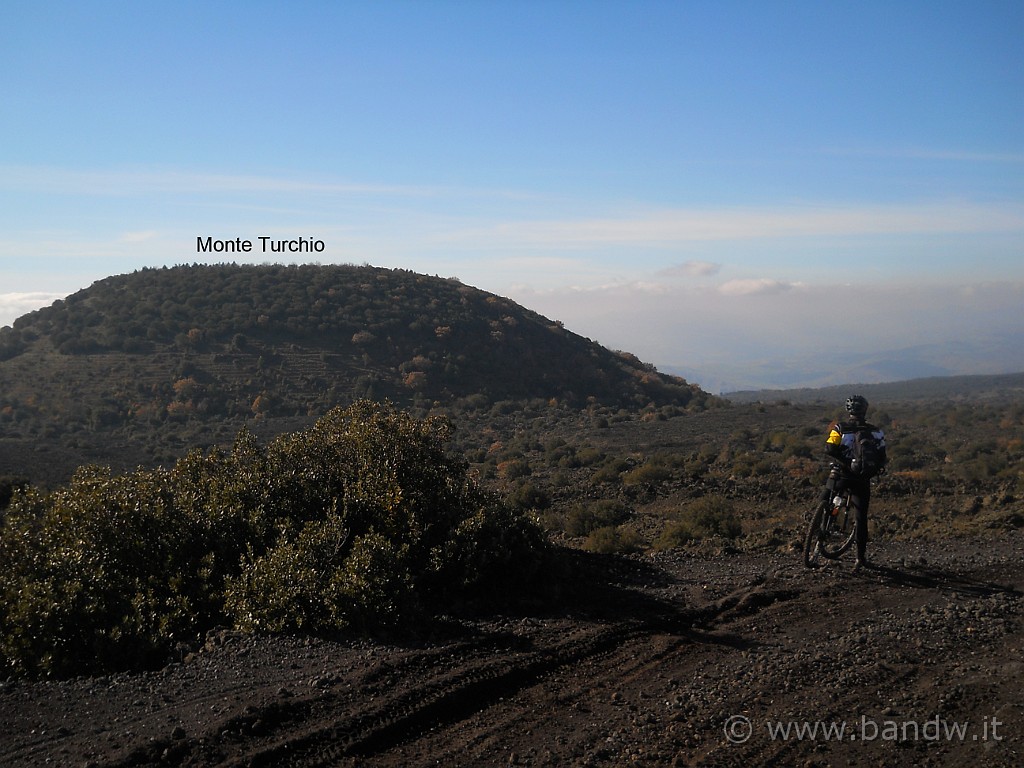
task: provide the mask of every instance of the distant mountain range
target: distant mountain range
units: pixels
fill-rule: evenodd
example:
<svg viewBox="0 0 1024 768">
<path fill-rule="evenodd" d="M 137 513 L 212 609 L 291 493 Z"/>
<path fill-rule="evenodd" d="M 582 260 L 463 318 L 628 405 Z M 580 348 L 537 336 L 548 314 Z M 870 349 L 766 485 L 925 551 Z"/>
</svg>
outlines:
<svg viewBox="0 0 1024 768">
<path fill-rule="evenodd" d="M 876 384 L 928 378 L 987 374 L 996 375 L 1024 370 L 1024 348 L 1019 339 L 993 338 L 985 342 L 959 343 L 939 345 L 923 345 L 878 351 L 868 354 L 845 353 L 840 351 L 830 355 L 810 355 L 803 357 L 739 365 L 722 364 L 711 367 L 694 366 L 688 369 L 687 378 L 714 394 L 728 395 L 735 392 L 761 390 L 811 389 L 856 384 Z M 675 372 L 673 366 L 664 366 L 664 371 Z"/>
<path fill-rule="evenodd" d="M 870 401 L 878 404 L 917 401 L 954 402 L 959 400 L 1024 402 L 1024 372 L 1009 374 L 930 377 L 871 384 L 862 383 L 838 385 L 819 388 L 768 389 L 731 392 L 726 397 L 732 403 L 775 402 L 783 400 L 800 403 L 813 402 L 831 403 L 837 407 L 851 394 L 862 394 Z"/>
</svg>

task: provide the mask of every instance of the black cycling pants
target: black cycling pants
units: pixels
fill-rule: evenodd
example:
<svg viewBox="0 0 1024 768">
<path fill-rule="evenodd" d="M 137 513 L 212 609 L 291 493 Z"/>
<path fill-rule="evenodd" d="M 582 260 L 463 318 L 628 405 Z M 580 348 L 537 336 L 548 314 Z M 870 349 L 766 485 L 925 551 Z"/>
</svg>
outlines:
<svg viewBox="0 0 1024 768">
<path fill-rule="evenodd" d="M 850 501 L 856 514 L 857 529 L 854 538 L 857 544 L 857 560 L 863 560 L 867 547 L 867 509 L 871 502 L 871 483 L 867 480 L 862 480 L 857 477 L 842 477 L 837 484 L 836 493 L 845 488 L 850 488 Z"/>
</svg>

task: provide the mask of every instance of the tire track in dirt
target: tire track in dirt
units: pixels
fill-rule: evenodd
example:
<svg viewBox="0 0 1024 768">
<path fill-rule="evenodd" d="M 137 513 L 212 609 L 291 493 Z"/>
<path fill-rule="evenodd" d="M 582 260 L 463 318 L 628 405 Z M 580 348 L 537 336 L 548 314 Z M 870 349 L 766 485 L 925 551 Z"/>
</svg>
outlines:
<svg viewBox="0 0 1024 768">
<path fill-rule="evenodd" d="M 246 712 L 219 725 L 218 739 L 187 740 L 157 739 L 129 754 L 119 765 L 134 766 L 159 762 L 265 766 L 269 765 L 315 766 L 336 764 L 345 757 L 369 757 L 415 740 L 430 730 L 448 728 L 560 671 L 571 677 L 579 666 L 614 668 L 619 675 L 635 669 L 637 674 L 659 662 L 647 652 L 654 637 L 668 637 L 672 652 L 694 640 L 688 636 L 697 622 L 705 626 L 716 614 L 752 612 L 775 601 L 792 597 L 791 591 L 765 592 L 757 580 L 708 607 L 691 611 L 678 611 L 655 601 L 644 602 L 645 617 L 622 622 L 535 629 L 525 635 L 487 634 L 437 648 L 409 653 L 368 668 L 347 691 L 332 691 L 329 676 L 324 690 L 314 697 L 276 698 L 266 705 L 246 708 Z"/>
<path fill-rule="evenodd" d="M 344 702 L 332 701 L 329 696 L 321 699 L 310 714 L 315 724 L 313 728 L 298 733 L 289 730 L 273 743 L 245 753 L 225 764 L 231 765 L 312 767 L 334 765 L 344 757 L 367 757 L 414 739 L 430 729 L 448 727 L 502 698 L 513 695 L 554 670 L 609 653 L 631 637 L 643 632 L 644 628 L 633 625 L 620 625 L 575 632 L 573 636 L 548 648 L 477 660 L 467 665 L 464 659 L 456 672 L 431 675 L 396 694 L 385 694 L 383 703 L 351 711 Z"/>
<path fill-rule="evenodd" d="M 450 731 L 454 725 L 475 717 L 495 704 L 528 688 L 539 687 L 554 674 L 584 680 L 615 676 L 629 685 L 632 679 L 645 677 L 667 658 L 698 642 L 728 642 L 728 638 L 694 634 L 690 629 L 698 621 L 704 625 L 713 624 L 716 616 L 749 615 L 778 601 L 795 597 L 799 592 L 792 590 L 764 590 L 759 580 L 728 595 L 707 608 L 682 614 L 658 613 L 643 620 L 598 627 L 555 642 L 551 647 L 523 653 L 516 659 L 485 663 L 476 671 L 415 688 L 375 712 L 366 713 L 298 738 L 292 738 L 257 754 L 246 755 L 242 764 L 302 766 L 337 765 L 343 757 L 371 757 L 389 752 L 436 729 Z M 449 744 L 447 751 L 454 760 L 460 754 L 464 760 L 466 746 Z M 661 651 L 651 653 L 651 646 L 661 644 Z M 558 695 L 563 699 L 572 694 L 564 690 Z M 665 634 L 670 625 L 676 634 Z M 472 739 L 482 738 L 478 731 Z"/>
<path fill-rule="evenodd" d="M 979 752 L 971 745 L 826 744 L 769 739 L 763 728 L 768 719 L 844 720 L 861 713 L 880 718 L 967 717 L 979 709 L 1008 723 L 1007 733 L 1024 734 L 1019 692 L 1023 600 L 1019 589 L 1024 543 L 1019 535 L 997 541 L 879 546 L 880 568 L 854 575 L 846 562 L 811 571 L 786 553 L 699 559 L 676 553 L 598 564 L 606 577 L 552 608 L 445 624 L 432 640 L 404 646 L 370 642 L 240 636 L 169 669 L 113 681 L 110 702 L 98 701 L 106 681 L 0 685 L 0 720 L 39 729 L 34 733 L 8 734 L 0 744 L 0 765 L 61 764 L 107 766 L 359 766 L 363 768 L 411 768 L 430 765 L 630 766 L 790 764 L 808 762 L 919 765 L 940 754 L 942 765 L 1018 765 L 1019 747 L 1010 741 Z M 137 732 L 117 744 L 88 745 L 91 725 L 70 704 L 77 701 L 108 717 L 94 727 Z M 727 743 L 722 726 L 731 714 L 746 714 L 759 729 L 746 744 Z M 37 719 L 13 719 L 11 714 L 22 700 Z M 134 711 L 132 696 L 154 703 L 151 712 Z"/>
<path fill-rule="evenodd" d="M 588 765 L 616 764 L 606 745 L 608 737 L 597 738 L 594 724 L 618 722 L 611 732 L 636 722 L 655 723 L 649 710 L 665 709 L 668 694 L 658 695 L 659 686 L 683 685 L 683 679 L 669 679 L 667 669 L 677 678 L 698 672 L 703 662 L 744 645 L 744 639 L 716 627 L 715 617 L 750 616 L 771 605 L 798 596 L 797 590 L 765 590 L 760 578 L 703 608 L 684 611 L 675 616 L 653 615 L 643 628 L 604 653 L 580 658 L 571 667 L 546 674 L 512 700 L 475 713 L 458 727 L 441 731 L 409 754 L 398 751 L 378 754 L 372 765 L 441 764 L 491 765 L 529 759 L 503 748 L 503 742 L 508 733 L 543 733 L 550 743 L 560 742 L 561 752 L 538 765 L 564 765 L 566 752 L 572 756 L 571 764 Z M 579 725 L 559 730 L 551 721 L 568 718 Z"/>
</svg>

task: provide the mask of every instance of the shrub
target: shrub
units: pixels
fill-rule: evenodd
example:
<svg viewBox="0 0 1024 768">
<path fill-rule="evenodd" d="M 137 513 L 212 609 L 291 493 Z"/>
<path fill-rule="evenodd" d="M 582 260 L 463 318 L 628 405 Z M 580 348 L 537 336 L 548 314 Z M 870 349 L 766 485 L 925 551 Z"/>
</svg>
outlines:
<svg viewBox="0 0 1024 768">
<path fill-rule="evenodd" d="M 576 455 L 579 462 L 584 466 L 590 466 L 599 463 L 605 459 L 605 454 L 598 448 L 588 446 L 584 448 L 577 450 Z"/>
<path fill-rule="evenodd" d="M 566 515 L 565 532 L 575 536 L 584 536 L 599 528 L 619 525 L 627 520 L 630 515 L 629 509 L 620 502 L 609 500 L 602 500 L 589 504 L 579 504 L 572 506 Z"/>
<path fill-rule="evenodd" d="M 9 504 L 17 491 L 24 491 L 29 487 L 29 482 L 27 478 L 18 478 L 6 476 L 0 478 L 0 514 Z"/>
<path fill-rule="evenodd" d="M 549 494 L 544 490 L 529 482 L 524 482 L 516 487 L 508 496 L 507 500 L 514 508 L 526 510 L 532 509 L 537 510 L 542 510 L 547 508 L 551 502 Z"/>
<path fill-rule="evenodd" d="M 584 549 L 594 552 L 607 554 L 620 553 L 630 553 L 640 551 L 645 546 L 641 536 L 635 531 L 616 526 L 606 526 L 593 530 L 584 543 Z"/>
<path fill-rule="evenodd" d="M 590 481 L 595 484 L 608 483 L 618 483 L 621 479 L 622 473 L 628 471 L 632 465 L 626 459 L 610 457 L 603 460 L 601 467 L 595 471 Z"/>
<path fill-rule="evenodd" d="M 339 563 L 339 554 L 346 549 L 350 532 L 340 515 L 332 514 L 324 521 L 309 521 L 294 541 L 286 541 L 248 563 L 245 569 L 227 585 L 226 608 L 239 628 L 276 632 L 293 631 L 319 632 L 336 630 L 355 625 L 362 629 L 398 623 L 403 615 L 413 578 L 392 541 L 378 534 L 370 533 L 354 541 L 345 560 Z"/>
<path fill-rule="evenodd" d="M 811 458 L 815 455 L 811 446 L 804 441 L 794 440 L 787 442 L 782 453 L 783 458 L 787 459 L 792 457 Z"/>
<path fill-rule="evenodd" d="M 187 517 L 177 513 L 169 472 L 160 471 L 113 478 L 107 470 L 87 466 L 77 471 L 69 487 L 46 496 L 32 491 L 15 500 L 8 512 L 0 539 L 0 559 L 6 564 L 0 576 L 0 657 L 8 670 L 58 675 L 95 672 L 127 666 L 145 666 L 163 657 L 176 642 L 189 637 L 197 616 L 217 613 L 211 604 L 211 558 L 202 541 L 204 532 Z"/>
<path fill-rule="evenodd" d="M 496 469 L 500 478 L 507 480 L 514 480 L 526 477 L 532 474 L 532 470 L 528 461 L 521 458 L 514 458 L 499 462 Z"/>
<path fill-rule="evenodd" d="M 537 524 L 470 481 L 464 461 L 445 452 L 451 428 L 442 420 L 419 421 L 388 406 L 362 401 L 346 409 L 334 409 L 307 431 L 278 437 L 263 448 L 244 430 L 230 450 L 194 451 L 170 468 L 115 476 L 106 469 L 82 467 L 68 487 L 46 494 L 30 490 L 13 498 L 0 533 L 0 663 L 8 673 L 62 676 L 144 666 L 163 660 L 177 642 L 194 640 L 211 627 L 227 622 L 250 630 L 326 632 L 397 625 L 443 598 L 491 593 L 496 585 L 519 586 L 538 570 L 545 543 Z"/>
<path fill-rule="evenodd" d="M 696 537 L 692 525 L 685 521 L 680 521 L 671 521 L 667 524 L 658 538 L 655 542 L 655 548 L 659 550 L 671 549 L 683 546 L 693 541 Z"/>
<path fill-rule="evenodd" d="M 625 486 L 649 486 L 656 487 L 672 477 L 671 470 L 664 466 L 654 463 L 648 463 L 629 471 L 622 475 L 622 481 Z"/>
<path fill-rule="evenodd" d="M 591 483 L 595 485 L 618 483 L 621 478 L 620 471 L 613 465 L 609 466 L 605 466 L 595 472 L 591 477 Z"/>
<path fill-rule="evenodd" d="M 678 518 L 668 523 L 655 544 L 657 549 L 667 549 L 685 544 L 695 539 L 716 536 L 728 539 L 734 539 L 742 535 L 742 526 L 731 501 L 722 496 L 706 496 L 697 500 L 682 510 Z"/>
</svg>

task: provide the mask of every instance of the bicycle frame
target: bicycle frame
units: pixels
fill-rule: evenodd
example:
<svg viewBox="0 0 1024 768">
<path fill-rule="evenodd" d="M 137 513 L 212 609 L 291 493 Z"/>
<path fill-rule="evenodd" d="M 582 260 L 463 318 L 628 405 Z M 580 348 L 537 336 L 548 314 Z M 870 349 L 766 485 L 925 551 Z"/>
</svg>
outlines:
<svg viewBox="0 0 1024 768">
<path fill-rule="evenodd" d="M 842 473 L 840 465 L 833 463 L 819 501 L 812 512 L 804 544 L 804 560 L 807 567 L 817 566 L 819 556 L 829 559 L 837 559 L 854 543 L 856 526 L 856 511 L 851 505 L 849 489 L 841 486 Z"/>
</svg>

